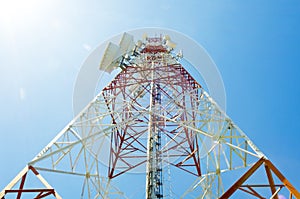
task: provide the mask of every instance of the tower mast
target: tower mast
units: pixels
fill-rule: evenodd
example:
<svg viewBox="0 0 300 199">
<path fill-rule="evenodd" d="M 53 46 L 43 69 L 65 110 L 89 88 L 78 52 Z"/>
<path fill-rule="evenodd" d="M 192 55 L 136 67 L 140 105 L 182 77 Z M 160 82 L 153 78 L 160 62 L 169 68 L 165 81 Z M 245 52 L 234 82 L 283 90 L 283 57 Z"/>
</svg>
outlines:
<svg viewBox="0 0 300 199">
<path fill-rule="evenodd" d="M 149 125 L 147 145 L 147 159 L 146 192 L 146 199 L 156 199 L 163 198 L 163 191 L 162 186 L 163 188 L 162 177 L 162 166 L 160 154 L 161 144 L 161 132 L 160 128 L 161 128 L 160 124 L 161 118 L 155 113 L 160 113 L 161 102 L 161 98 L 160 87 L 155 76 L 155 64 L 156 63 L 152 62 L 151 83 L 150 105 L 149 112 Z"/>
<path fill-rule="evenodd" d="M 106 87 L 74 118 L 54 138 L 41 152 L 36 155 L 14 179 L 0 192 L 0 199 L 8 198 L 7 194 L 19 198 L 62 198 L 58 193 L 62 191 L 64 198 L 85 198 L 89 199 L 124 198 L 134 198 L 157 199 L 178 197 L 183 198 L 248 198 L 249 194 L 258 198 L 279 198 L 279 194 L 290 194 L 290 199 L 296 198 L 300 199 L 300 194 L 283 175 L 246 135 L 220 108 L 188 70 L 192 67 L 183 57 L 181 51 L 175 53 L 176 45 L 168 35 L 151 37 L 145 37 L 135 43 L 133 35 L 124 32 L 120 41 L 119 45 L 109 42 L 103 55 L 99 68 L 114 77 Z M 204 66 L 207 65 L 204 51 L 195 52 L 195 44 L 178 33 L 173 32 L 176 42 L 185 41 L 188 45 L 185 49 L 192 51 L 197 55 Z M 247 169 L 246 173 L 235 181 L 237 169 Z M 54 189 L 45 179 L 54 179 L 54 175 L 57 183 Z M 146 175 L 129 175 L 133 173 L 144 173 L 146 168 Z M 78 182 L 73 177 L 82 181 L 82 186 L 78 187 Z M 143 192 L 136 187 L 141 185 Z M 265 178 L 262 184 L 263 173 Z M 286 190 L 281 192 L 282 188 Z"/>
</svg>

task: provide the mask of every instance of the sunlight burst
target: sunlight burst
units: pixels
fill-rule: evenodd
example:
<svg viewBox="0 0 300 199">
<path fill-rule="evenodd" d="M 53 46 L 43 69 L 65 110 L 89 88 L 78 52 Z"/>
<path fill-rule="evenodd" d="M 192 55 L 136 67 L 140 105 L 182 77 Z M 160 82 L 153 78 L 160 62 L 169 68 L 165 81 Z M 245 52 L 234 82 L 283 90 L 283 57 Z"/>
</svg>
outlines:
<svg viewBox="0 0 300 199">
<path fill-rule="evenodd" d="M 0 19 L 2 23 L 12 25 L 16 25 L 16 24 L 35 16 L 35 11 L 37 10 L 39 1 L 37 0 L 25 0 L 27 1 L 19 0 L 0 0 Z"/>
</svg>

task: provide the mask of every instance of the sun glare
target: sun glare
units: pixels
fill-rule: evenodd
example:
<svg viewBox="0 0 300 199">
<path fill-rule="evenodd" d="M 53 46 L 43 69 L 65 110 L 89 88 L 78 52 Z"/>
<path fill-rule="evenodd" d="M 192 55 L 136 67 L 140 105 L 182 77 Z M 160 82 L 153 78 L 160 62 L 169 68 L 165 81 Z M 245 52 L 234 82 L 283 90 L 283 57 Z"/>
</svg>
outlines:
<svg viewBox="0 0 300 199">
<path fill-rule="evenodd" d="M 39 0 L 0 0 L 0 18 L 1 22 L 7 25 L 13 26 L 23 22 L 29 20 L 33 17 L 35 17 L 35 13 L 37 9 Z"/>
</svg>

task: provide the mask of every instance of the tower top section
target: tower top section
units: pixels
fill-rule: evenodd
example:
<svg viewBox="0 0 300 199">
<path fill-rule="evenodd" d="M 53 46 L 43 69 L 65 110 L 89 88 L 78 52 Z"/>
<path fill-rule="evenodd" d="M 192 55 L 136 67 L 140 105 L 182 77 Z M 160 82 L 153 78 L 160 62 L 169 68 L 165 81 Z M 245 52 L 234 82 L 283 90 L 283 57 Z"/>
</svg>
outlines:
<svg viewBox="0 0 300 199">
<path fill-rule="evenodd" d="M 172 51 L 176 48 L 176 44 L 171 39 L 169 35 L 164 35 L 160 34 L 160 36 L 149 37 L 145 34 L 143 35 L 143 39 L 135 42 L 133 36 L 125 32 L 122 36 L 118 46 L 110 41 L 107 46 L 100 64 L 100 70 L 107 71 L 105 72 L 111 73 L 114 69 L 119 67 L 123 69 L 129 64 L 131 66 L 131 61 L 142 54 L 149 54 L 166 53 L 171 55 L 171 51 Z M 177 55 L 172 55 L 173 58 L 182 58 L 182 51 L 178 51 Z"/>
<path fill-rule="evenodd" d="M 144 53 L 154 53 L 163 52 L 163 53 L 172 51 L 175 47 L 176 49 L 176 45 L 175 43 L 171 41 L 170 36 L 166 35 L 162 36 L 161 34 L 160 37 L 145 37 L 145 46 L 142 51 Z"/>
</svg>

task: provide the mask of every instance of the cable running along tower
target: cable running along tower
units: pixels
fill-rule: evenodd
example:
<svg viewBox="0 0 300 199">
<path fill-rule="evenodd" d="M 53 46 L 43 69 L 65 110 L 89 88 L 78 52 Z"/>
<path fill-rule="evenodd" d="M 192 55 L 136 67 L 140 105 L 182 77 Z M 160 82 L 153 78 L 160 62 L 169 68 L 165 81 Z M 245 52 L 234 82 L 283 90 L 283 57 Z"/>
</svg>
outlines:
<svg viewBox="0 0 300 199">
<path fill-rule="evenodd" d="M 123 33 L 119 45 L 109 42 L 100 64 L 100 70 L 110 73 L 113 78 L 85 108 L 8 184 L 0 194 L 0 198 L 107 198 L 143 198 L 150 199 L 173 198 L 269 198 L 280 199 L 283 195 L 290 198 L 300 198 L 300 194 L 270 161 L 218 106 L 189 71 L 191 66 L 183 63 L 184 58 L 181 50 L 176 50 L 176 45 L 167 34 L 150 37 L 146 36 L 137 42 L 131 34 Z"/>
</svg>

